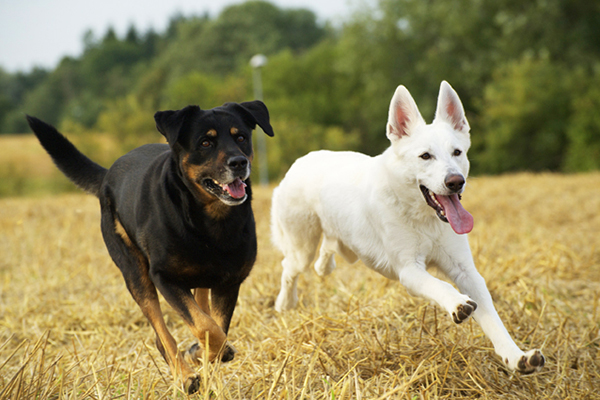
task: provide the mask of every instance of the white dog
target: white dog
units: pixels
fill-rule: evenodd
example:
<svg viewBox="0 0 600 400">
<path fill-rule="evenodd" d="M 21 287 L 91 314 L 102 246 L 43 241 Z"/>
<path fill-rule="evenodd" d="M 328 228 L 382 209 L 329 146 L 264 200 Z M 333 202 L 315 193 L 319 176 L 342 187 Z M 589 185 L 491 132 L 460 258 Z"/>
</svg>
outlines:
<svg viewBox="0 0 600 400">
<path fill-rule="evenodd" d="M 403 85 L 397 88 L 390 105 L 387 132 L 391 145 L 383 154 L 373 157 L 353 152 L 315 151 L 297 160 L 273 193 L 272 214 L 273 241 L 284 255 L 281 288 L 275 307 L 279 312 L 297 306 L 297 278 L 300 273 L 307 270 L 314 259 L 322 235 L 323 239 L 314 269 L 321 276 L 329 274 L 335 268 L 334 253 L 338 253 L 351 264 L 360 259 L 369 267 L 390 279 L 397 280 L 412 294 L 435 302 L 448 312 L 455 323 L 461 323 L 472 315 L 492 342 L 496 352 L 510 369 L 530 374 L 544 366 L 545 359 L 540 350 L 521 351 L 511 338 L 496 311 L 484 280 L 475 268 L 466 234 L 473 228 L 473 218 L 460 204 L 469 169 L 467 154 L 470 144 L 469 127 L 460 98 L 445 80 L 440 88 L 435 118 L 432 124 L 426 124 L 408 90 Z M 453 281 L 461 292 L 449 284 L 430 275 L 426 269 L 434 264 Z"/>
</svg>

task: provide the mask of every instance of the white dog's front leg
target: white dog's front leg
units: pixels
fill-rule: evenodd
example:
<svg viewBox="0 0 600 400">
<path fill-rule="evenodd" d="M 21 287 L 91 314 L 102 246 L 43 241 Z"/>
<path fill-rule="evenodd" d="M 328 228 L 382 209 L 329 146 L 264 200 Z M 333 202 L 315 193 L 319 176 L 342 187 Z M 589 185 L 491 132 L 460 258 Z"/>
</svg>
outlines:
<svg viewBox="0 0 600 400">
<path fill-rule="evenodd" d="M 424 268 L 415 265 L 403 267 L 399 273 L 399 279 L 401 284 L 406 287 L 410 294 L 436 302 L 448 312 L 455 323 L 460 324 L 469 317 L 477 307 L 477 303 L 467 296 L 460 293 L 451 285 L 430 275 Z"/>
<path fill-rule="evenodd" d="M 492 299 L 484 279 L 475 268 L 473 264 L 469 266 L 455 269 L 456 273 L 450 277 L 456 284 L 461 292 L 467 294 L 478 303 L 478 307 L 473 316 L 483 330 L 486 335 L 492 342 L 497 353 L 511 370 L 516 370 L 523 373 L 531 373 L 541 368 L 545 363 L 545 358 L 539 349 L 531 350 L 525 353 L 518 347 L 510 336 L 494 307 Z"/>
</svg>

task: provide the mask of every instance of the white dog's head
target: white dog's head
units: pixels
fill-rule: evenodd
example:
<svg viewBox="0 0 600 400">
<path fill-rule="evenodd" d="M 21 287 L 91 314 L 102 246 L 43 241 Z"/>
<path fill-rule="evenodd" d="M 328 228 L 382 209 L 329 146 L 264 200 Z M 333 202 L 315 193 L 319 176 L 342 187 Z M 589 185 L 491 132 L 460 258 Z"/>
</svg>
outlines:
<svg viewBox="0 0 600 400">
<path fill-rule="evenodd" d="M 460 194 L 463 192 L 469 170 L 469 162 L 467 158 L 467 152 L 470 146 L 470 128 L 465 116 L 462 104 L 457 94 L 447 82 L 443 81 L 440 88 L 434 121 L 429 125 L 425 123 L 412 96 L 404 86 L 398 87 L 391 101 L 387 126 L 387 135 L 391 142 L 391 149 L 398 163 L 394 163 L 394 175 L 400 175 L 410 184 L 416 185 L 423 194 L 426 204 L 433 208 L 441 220 L 449 223 L 456 233 L 463 234 L 470 232 L 473 226 L 473 217 L 460 205 Z"/>
</svg>

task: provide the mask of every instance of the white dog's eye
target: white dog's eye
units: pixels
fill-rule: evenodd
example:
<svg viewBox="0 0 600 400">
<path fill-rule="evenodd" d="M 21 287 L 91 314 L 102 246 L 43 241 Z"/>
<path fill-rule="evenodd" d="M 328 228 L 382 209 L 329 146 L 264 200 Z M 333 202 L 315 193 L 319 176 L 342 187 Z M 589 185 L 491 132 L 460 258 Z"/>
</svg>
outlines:
<svg viewBox="0 0 600 400">
<path fill-rule="evenodd" d="M 462 151 L 458 149 L 455 149 L 453 153 L 454 156 L 460 156 L 462 153 Z"/>
<path fill-rule="evenodd" d="M 432 156 L 427 152 L 424 153 L 419 156 L 419 157 L 423 159 L 424 160 L 428 160 L 432 158 Z"/>
</svg>

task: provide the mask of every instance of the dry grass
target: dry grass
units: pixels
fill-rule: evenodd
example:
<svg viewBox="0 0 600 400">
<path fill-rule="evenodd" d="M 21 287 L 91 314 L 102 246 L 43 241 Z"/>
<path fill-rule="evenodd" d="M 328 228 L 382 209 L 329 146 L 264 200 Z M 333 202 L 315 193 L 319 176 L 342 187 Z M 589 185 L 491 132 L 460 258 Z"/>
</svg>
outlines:
<svg viewBox="0 0 600 400">
<path fill-rule="evenodd" d="M 55 168 L 51 159 L 33 134 L 21 134 L 17 135 L 0 135 L 0 197 L 19 196 L 40 196 L 77 190 L 59 170 Z M 98 133 L 84 135 L 70 134 L 69 139 L 85 154 L 102 165 L 110 166 L 118 156 L 125 153 L 135 146 L 122 144 L 113 135 Z M 148 138 L 140 136 L 138 145 L 148 143 Z M 156 133 L 150 140 L 160 141 L 162 137 Z"/>
<path fill-rule="evenodd" d="M 259 257 L 255 269 L 242 288 L 229 337 L 240 352 L 233 362 L 202 369 L 203 382 L 200 393 L 190 398 L 235 399 L 334 399 L 541 398 L 574 399 L 597 398 L 600 385 L 600 238 L 600 173 L 573 176 L 524 174 L 472 179 L 463 203 L 474 215 L 476 224 L 470 239 L 476 264 L 486 279 L 501 316 L 512 336 L 522 348 L 542 347 L 548 361 L 543 372 L 524 377 L 507 372 L 474 321 L 456 327 L 439 308 L 409 296 L 401 286 L 357 265 L 349 266 L 338 260 L 338 269 L 324 280 L 310 273 L 300 278 L 301 306 L 280 316 L 272 308 L 279 287 L 280 255 L 270 246 L 268 219 L 270 190 L 257 190 L 254 206 L 258 223 Z M 100 236 L 98 201 L 85 195 L 66 195 L 43 199 L 3 199 L 0 205 L 0 399 L 146 399 L 187 398 L 172 381 L 167 367 L 154 346 L 152 330 L 126 290 L 118 269 L 111 263 Z M 169 307 L 165 306 L 168 324 L 183 348 L 193 343 L 189 331 Z"/>
</svg>

